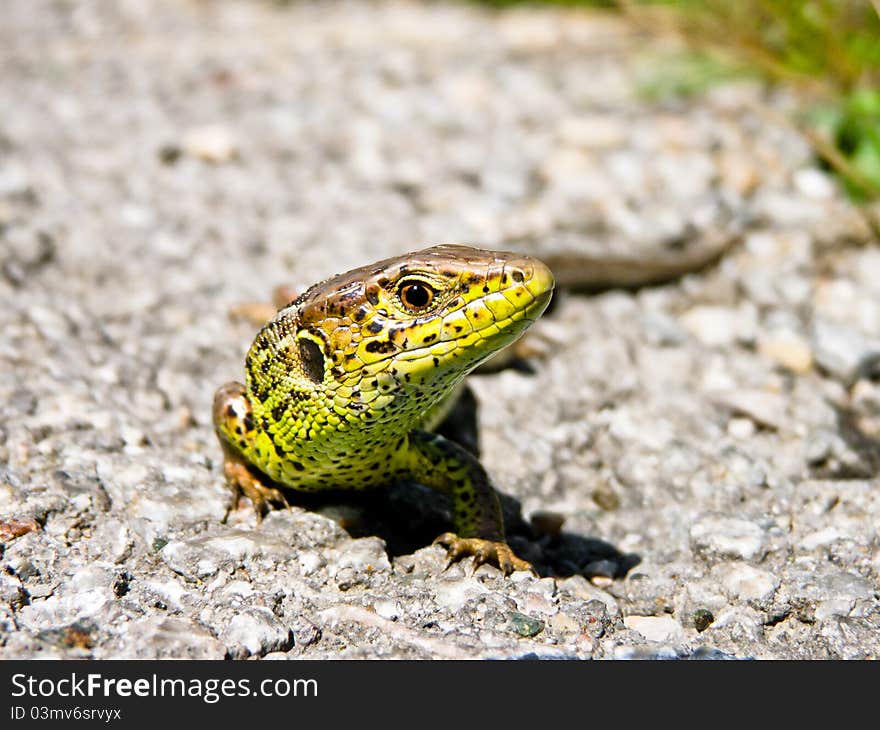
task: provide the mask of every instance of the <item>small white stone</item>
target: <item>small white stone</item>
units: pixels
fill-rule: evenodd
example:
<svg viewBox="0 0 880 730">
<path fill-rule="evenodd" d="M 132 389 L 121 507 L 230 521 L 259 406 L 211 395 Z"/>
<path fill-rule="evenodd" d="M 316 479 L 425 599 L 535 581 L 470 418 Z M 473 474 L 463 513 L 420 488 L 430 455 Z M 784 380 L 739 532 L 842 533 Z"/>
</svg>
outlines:
<svg viewBox="0 0 880 730">
<path fill-rule="evenodd" d="M 611 616 L 618 616 L 620 613 L 620 609 L 615 598 L 607 592 L 601 590 L 590 583 L 581 575 L 575 575 L 559 581 L 558 585 L 560 590 L 567 591 L 580 598 L 586 601 L 599 600 L 604 604 L 606 612 Z"/>
<path fill-rule="evenodd" d="M 772 360 L 787 369 L 795 373 L 807 373 L 813 365 L 813 355 L 809 344 L 806 339 L 790 331 L 776 331 L 760 337 L 758 341 L 758 351 L 761 356 Z"/>
<path fill-rule="evenodd" d="M 606 149 L 620 146 L 627 138 L 627 132 L 619 119 L 609 115 L 592 114 L 573 117 L 564 117 L 557 126 L 557 134 L 564 143 L 591 149 Z"/>
<path fill-rule="evenodd" d="M 690 528 L 690 537 L 695 549 L 720 557 L 729 557 L 750 560 L 762 554 L 764 550 L 764 531 L 757 525 L 743 519 L 719 517 L 706 517 Z"/>
<path fill-rule="evenodd" d="M 649 641 L 675 644 L 684 640 L 684 629 L 676 620 L 669 616 L 641 616 L 633 615 L 624 618 L 624 624 L 629 628 L 636 631 Z"/>
<path fill-rule="evenodd" d="M 435 586 L 435 600 L 438 605 L 453 611 L 458 611 L 469 601 L 488 593 L 488 589 L 480 582 L 472 578 L 466 578 L 461 580 L 445 581 Z"/>
<path fill-rule="evenodd" d="M 732 596 L 741 600 L 763 600 L 771 597 L 779 584 L 779 579 L 771 573 L 743 563 L 731 563 L 719 567 L 718 572 L 722 584 L 727 592 Z"/>
<path fill-rule="evenodd" d="M 519 603 L 518 609 L 526 614 L 532 615 L 537 614 L 542 614 L 546 615 L 555 610 L 555 606 L 544 596 L 533 592 L 528 592 L 525 596 Z"/>
<path fill-rule="evenodd" d="M 728 434 L 734 438 L 742 440 L 750 438 L 755 434 L 756 430 L 754 422 L 747 418 L 736 417 L 729 420 L 727 427 Z"/>
<path fill-rule="evenodd" d="M 17 505 L 16 493 L 10 485 L 4 483 L 0 483 L 0 514 L 5 515 L 12 512 L 12 511 Z"/>
<path fill-rule="evenodd" d="M 819 367 L 846 383 L 854 379 L 863 364 L 880 356 L 880 340 L 870 340 L 854 329 L 823 319 L 815 319 L 812 332 L 812 346 L 814 358 Z"/>
<path fill-rule="evenodd" d="M 738 152 L 726 151 L 721 153 L 718 162 L 718 169 L 722 187 L 728 188 L 743 196 L 747 196 L 753 193 L 762 180 L 755 164 L 747 157 Z"/>
<path fill-rule="evenodd" d="M 200 578 L 205 578 L 215 574 L 219 569 L 219 563 L 213 558 L 203 558 L 198 560 L 195 566 L 197 576 Z"/>
<path fill-rule="evenodd" d="M 100 524 L 95 530 L 88 544 L 89 554 L 97 558 L 117 563 L 121 562 L 130 554 L 133 544 L 133 539 L 126 525 L 114 520 L 109 520 Z"/>
<path fill-rule="evenodd" d="M 820 621 L 837 616 L 847 616 L 853 611 L 855 601 L 844 598 L 834 598 L 828 600 L 822 601 L 816 606 L 815 613 L 815 618 Z"/>
<path fill-rule="evenodd" d="M 753 608 L 746 606 L 734 606 L 719 612 L 716 616 L 715 620 L 712 625 L 711 629 L 720 629 L 729 626 L 737 626 L 743 629 L 752 640 L 756 640 L 761 634 L 763 628 L 761 614 Z"/>
<path fill-rule="evenodd" d="M 183 601 L 188 593 L 185 588 L 178 583 L 172 580 L 166 581 L 149 581 L 145 584 L 145 588 L 156 595 L 169 607 L 175 610 L 183 611 Z"/>
<path fill-rule="evenodd" d="M 373 607 L 376 613 L 383 618 L 390 620 L 395 620 L 401 615 L 401 608 L 398 602 L 391 600 L 381 600 L 375 602 Z"/>
<path fill-rule="evenodd" d="M 715 401 L 730 409 L 736 414 L 744 415 L 759 425 L 777 430 L 783 430 L 787 423 L 786 414 L 787 400 L 780 394 L 763 390 L 736 389 L 732 391 L 721 393 L 715 396 Z"/>
<path fill-rule="evenodd" d="M 288 650 L 293 642 L 292 632 L 266 607 L 251 607 L 232 618 L 223 634 L 222 639 L 235 658 L 265 654 L 270 652 Z"/>
<path fill-rule="evenodd" d="M 317 551 L 307 551 L 299 554 L 297 557 L 302 575 L 308 576 L 313 574 L 325 564 L 324 558 Z"/>
<path fill-rule="evenodd" d="M 338 568 L 351 568 L 358 571 L 381 572 L 391 571 L 391 566 L 385 551 L 385 544 L 381 539 L 374 537 L 367 537 L 352 540 L 344 545 L 336 562 Z"/>
<path fill-rule="evenodd" d="M 86 493 L 82 493 L 71 497 L 68 504 L 77 512 L 83 512 L 90 507 L 92 499 L 90 495 Z"/>
<path fill-rule="evenodd" d="M 793 177 L 795 186 L 801 194 L 814 199 L 827 199 L 832 197 L 835 192 L 835 188 L 830 178 L 825 173 L 815 168 L 812 167 L 808 168 L 804 168 L 795 172 Z"/>
<path fill-rule="evenodd" d="M 254 589 L 249 582 L 241 580 L 235 580 L 226 584 L 222 589 L 221 594 L 224 596 L 236 596 L 242 598 L 246 598 L 254 594 Z"/>
<path fill-rule="evenodd" d="M 44 337 L 49 340 L 60 340 L 69 335 L 70 329 L 70 325 L 61 312 L 45 307 L 37 305 L 32 305 L 28 311 L 28 315 L 31 321 L 39 330 Z"/>
<path fill-rule="evenodd" d="M 736 309 L 714 305 L 696 305 L 683 314 L 680 321 L 683 326 L 704 345 L 711 347 L 721 347 L 731 345 L 738 341 L 749 341 L 754 339 L 756 324 L 755 312 L 749 308 Z"/>
<path fill-rule="evenodd" d="M 813 550 L 819 547 L 824 547 L 838 541 L 842 536 L 839 530 L 831 525 L 827 527 L 807 535 L 798 542 L 798 548 L 805 550 Z"/>
<path fill-rule="evenodd" d="M 548 627 L 554 632 L 558 634 L 569 634 L 581 631 L 580 623 L 575 619 L 569 615 L 560 611 L 551 616 L 547 621 Z"/>
<path fill-rule="evenodd" d="M 234 158 L 238 152 L 236 143 L 230 130 L 220 125 L 209 125 L 192 129 L 185 133 L 182 144 L 183 149 L 187 154 L 207 162 L 218 164 L 228 162 Z"/>
<path fill-rule="evenodd" d="M 27 169 L 22 165 L 18 165 L 4 160 L 4 167 L 0 172 L 0 197 L 19 195 L 27 192 L 31 185 L 31 181 Z"/>
</svg>

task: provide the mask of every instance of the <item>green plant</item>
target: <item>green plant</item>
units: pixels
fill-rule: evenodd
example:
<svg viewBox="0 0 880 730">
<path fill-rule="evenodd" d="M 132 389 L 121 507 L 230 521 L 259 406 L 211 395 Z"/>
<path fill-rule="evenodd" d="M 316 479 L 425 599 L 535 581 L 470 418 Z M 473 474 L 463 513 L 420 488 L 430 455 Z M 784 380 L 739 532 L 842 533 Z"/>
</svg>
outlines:
<svg viewBox="0 0 880 730">
<path fill-rule="evenodd" d="M 698 95 L 721 83 L 738 79 L 749 75 L 749 71 L 746 67 L 720 59 L 714 54 L 699 50 L 665 55 L 662 65 L 653 62 L 644 69 L 638 80 L 638 92 L 641 97 L 653 100 L 660 100 L 672 97 L 685 97 Z"/>
<path fill-rule="evenodd" d="M 824 138 L 830 142 L 848 164 L 850 168 L 839 170 L 849 192 L 857 200 L 880 197 L 880 89 L 858 89 L 839 99 L 837 103 L 818 106 L 808 114 L 808 121 Z"/>
</svg>

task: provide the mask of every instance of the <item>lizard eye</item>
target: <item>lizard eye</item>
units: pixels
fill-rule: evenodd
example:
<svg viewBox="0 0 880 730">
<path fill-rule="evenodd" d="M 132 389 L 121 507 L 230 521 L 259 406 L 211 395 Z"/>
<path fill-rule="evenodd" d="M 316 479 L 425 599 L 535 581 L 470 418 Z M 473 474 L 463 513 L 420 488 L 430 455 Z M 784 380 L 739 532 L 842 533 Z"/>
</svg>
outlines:
<svg viewBox="0 0 880 730">
<path fill-rule="evenodd" d="M 432 303 L 436 293 L 432 287 L 422 281 L 403 281 L 398 288 L 398 294 L 401 302 L 405 308 L 411 311 L 419 311 L 424 309 Z"/>
</svg>

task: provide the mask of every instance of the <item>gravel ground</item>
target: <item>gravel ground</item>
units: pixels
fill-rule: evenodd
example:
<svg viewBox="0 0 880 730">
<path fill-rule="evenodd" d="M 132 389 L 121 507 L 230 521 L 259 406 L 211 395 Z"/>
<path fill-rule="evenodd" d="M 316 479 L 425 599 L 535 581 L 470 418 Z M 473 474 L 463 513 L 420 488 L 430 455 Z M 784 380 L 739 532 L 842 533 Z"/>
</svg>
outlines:
<svg viewBox="0 0 880 730">
<path fill-rule="evenodd" d="M 779 121 L 789 102 L 750 84 L 725 85 L 700 98 L 659 104 L 639 92 L 673 47 L 606 16 L 526 9 L 495 14 L 456 4 L 37 0 L 7 6 L 0 32 L 0 410 L 0 657 L 268 657 L 272 658 L 653 657 L 876 658 L 880 655 L 880 253 L 832 180 L 814 165 L 805 144 Z M 444 506 L 416 485 L 401 486 L 363 502 L 349 498 L 273 512 L 259 526 L 249 508 L 231 514 L 209 412 L 214 388 L 240 375 L 254 326 L 227 316 L 241 302 L 266 299 L 276 284 L 304 285 L 346 268 L 443 240 L 530 251 L 551 261 L 564 287 L 525 343 L 526 366 L 473 377 L 483 462 L 507 500 L 512 546 L 539 568 L 541 578 L 463 562 L 446 569 L 443 551 L 429 542 L 444 526 Z"/>
</svg>

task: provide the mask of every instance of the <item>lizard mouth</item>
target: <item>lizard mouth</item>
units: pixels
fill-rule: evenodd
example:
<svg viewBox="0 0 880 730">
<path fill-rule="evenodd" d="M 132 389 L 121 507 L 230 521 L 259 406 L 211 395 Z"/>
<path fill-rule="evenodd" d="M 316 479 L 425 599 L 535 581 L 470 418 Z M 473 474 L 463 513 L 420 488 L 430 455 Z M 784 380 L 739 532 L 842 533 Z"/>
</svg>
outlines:
<svg viewBox="0 0 880 730">
<path fill-rule="evenodd" d="M 436 379 L 438 386 L 460 378 L 518 338 L 546 310 L 556 283 L 548 266 L 531 257 L 503 252 L 480 251 L 452 246 L 441 246 L 392 264 L 377 265 L 367 276 L 367 282 L 349 292 L 344 282 L 335 288 L 340 300 L 322 304 L 314 313 L 324 323 L 335 320 L 327 315 L 347 310 L 357 325 L 353 332 L 340 325 L 326 339 L 336 366 L 334 377 L 353 392 L 365 392 L 358 383 L 385 372 L 397 384 L 385 383 L 390 390 L 415 382 L 423 386 Z M 431 296 L 425 290 L 432 290 L 438 306 L 423 313 L 403 311 L 413 302 L 402 299 L 400 293 L 417 291 L 430 307 Z"/>
</svg>

